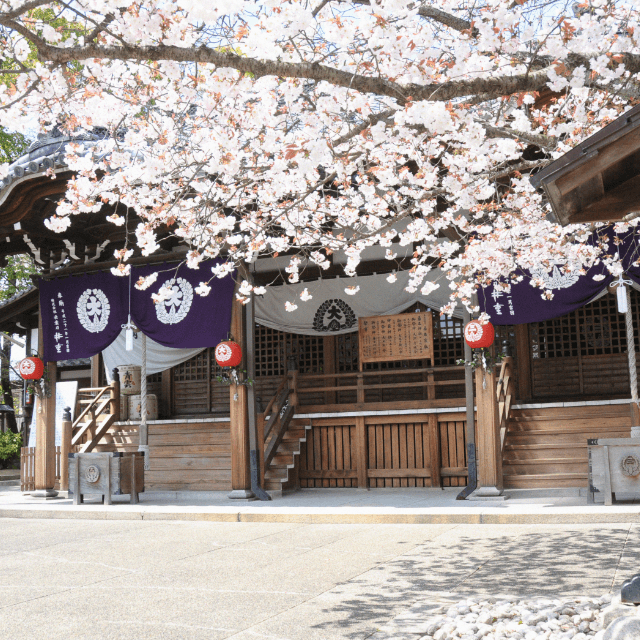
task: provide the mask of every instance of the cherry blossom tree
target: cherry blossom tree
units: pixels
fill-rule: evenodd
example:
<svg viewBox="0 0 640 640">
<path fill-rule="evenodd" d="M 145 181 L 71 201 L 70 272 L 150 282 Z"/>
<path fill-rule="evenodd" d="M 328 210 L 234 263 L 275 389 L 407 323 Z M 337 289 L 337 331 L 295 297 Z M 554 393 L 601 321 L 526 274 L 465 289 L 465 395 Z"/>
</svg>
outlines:
<svg viewBox="0 0 640 640">
<path fill-rule="evenodd" d="M 452 304 L 469 301 L 473 288 L 519 270 L 561 261 L 567 270 L 581 269 L 597 258 L 597 249 L 584 242 L 592 229 L 585 226 L 560 227 L 547 220 L 547 205 L 529 183 L 529 173 L 549 163 L 633 105 L 640 94 L 639 11 L 632 2 L 532 0 L 275 0 L 256 2 L 233 0 L 68 0 L 0 0 L 0 110 L 3 125 L 15 130 L 58 127 L 69 132 L 100 127 L 106 135 L 86 154 L 78 144 L 67 160 L 77 174 L 49 226 L 63 232 L 71 215 L 100 210 L 104 203 L 124 205 L 143 219 L 135 231 L 138 247 L 145 256 L 156 251 L 161 234 L 173 234 L 189 244 L 188 265 L 221 255 L 228 260 L 213 276 L 260 255 L 292 252 L 288 278 L 295 283 L 306 263 L 327 267 L 335 250 L 347 252 L 346 275 L 354 275 L 364 250 L 375 245 L 386 246 L 390 267 L 397 261 L 395 247 L 410 245 L 413 249 L 411 287 L 427 293 L 438 284 L 425 278 L 437 266 L 452 283 Z M 132 247 L 118 253 L 124 274 Z M 113 214 L 112 223 L 123 224 L 124 217 Z"/>
</svg>

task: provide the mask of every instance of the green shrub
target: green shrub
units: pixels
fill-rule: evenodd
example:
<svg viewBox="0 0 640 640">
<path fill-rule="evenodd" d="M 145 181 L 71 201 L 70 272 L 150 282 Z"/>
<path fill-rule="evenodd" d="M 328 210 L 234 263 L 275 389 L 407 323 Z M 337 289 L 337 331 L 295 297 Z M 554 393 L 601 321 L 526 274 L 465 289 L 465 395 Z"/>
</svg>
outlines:
<svg viewBox="0 0 640 640">
<path fill-rule="evenodd" d="M 20 449 L 22 445 L 22 435 L 11 432 L 7 432 L 5 433 L 0 433 L 0 463 L 9 463 L 20 456 Z"/>
</svg>

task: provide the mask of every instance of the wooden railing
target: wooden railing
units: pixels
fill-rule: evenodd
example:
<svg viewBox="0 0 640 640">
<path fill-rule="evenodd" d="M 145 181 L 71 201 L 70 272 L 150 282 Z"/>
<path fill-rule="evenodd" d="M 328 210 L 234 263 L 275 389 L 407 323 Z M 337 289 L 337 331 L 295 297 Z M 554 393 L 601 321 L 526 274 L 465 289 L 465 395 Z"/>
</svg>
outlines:
<svg viewBox="0 0 640 640">
<path fill-rule="evenodd" d="M 109 429 L 111 425 L 119 419 L 120 403 L 119 382 L 115 379 L 111 384 L 105 387 L 85 388 L 79 390 L 80 405 L 87 405 L 72 425 L 72 446 L 79 446 L 79 452 L 84 453 L 92 451 Z"/>
<path fill-rule="evenodd" d="M 515 389 L 513 377 L 513 361 L 512 357 L 506 357 L 502 362 L 498 381 L 496 387 L 496 397 L 498 405 L 498 419 L 500 430 L 500 444 L 501 450 L 503 450 L 513 398 L 515 397 Z"/>
<path fill-rule="evenodd" d="M 344 409 L 344 405 L 384 404 L 386 402 L 393 402 L 395 406 L 402 406 L 403 400 L 397 396 L 403 393 L 409 397 L 404 402 L 418 402 L 422 404 L 427 401 L 445 406 L 453 400 L 464 402 L 464 366 L 435 367 L 340 373 L 316 374 L 298 374 L 294 386 L 299 406 L 311 411 L 322 406 L 327 411 Z M 331 402 L 318 402 L 319 396 L 325 400 L 330 398 Z M 383 378 L 394 380 L 391 382 L 381 382 Z M 389 393 L 389 398 L 385 399 L 385 392 Z M 446 388 L 450 393 L 443 393 Z"/>
<path fill-rule="evenodd" d="M 287 430 L 295 411 L 297 400 L 296 388 L 297 380 L 297 371 L 290 371 L 282 380 L 273 397 L 259 420 L 259 428 L 263 431 L 262 438 L 264 445 L 264 456 L 262 466 L 264 470 L 268 468 Z"/>
<path fill-rule="evenodd" d="M 22 447 L 20 459 L 21 463 L 20 471 L 21 491 L 26 492 L 35 491 L 35 469 L 36 447 Z M 55 477 L 56 483 L 59 483 L 61 475 L 61 447 L 56 446 L 55 451 Z"/>
</svg>

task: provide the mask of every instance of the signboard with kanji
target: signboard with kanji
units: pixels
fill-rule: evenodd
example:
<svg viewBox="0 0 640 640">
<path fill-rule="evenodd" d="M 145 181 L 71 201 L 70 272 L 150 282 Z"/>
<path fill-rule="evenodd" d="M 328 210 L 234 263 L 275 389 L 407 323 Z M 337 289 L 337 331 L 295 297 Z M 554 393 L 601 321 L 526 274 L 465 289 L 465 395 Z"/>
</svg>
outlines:
<svg viewBox="0 0 640 640">
<path fill-rule="evenodd" d="M 432 312 L 426 312 L 359 318 L 359 360 L 361 364 L 371 362 L 429 359 L 433 365 L 433 327 Z"/>
</svg>

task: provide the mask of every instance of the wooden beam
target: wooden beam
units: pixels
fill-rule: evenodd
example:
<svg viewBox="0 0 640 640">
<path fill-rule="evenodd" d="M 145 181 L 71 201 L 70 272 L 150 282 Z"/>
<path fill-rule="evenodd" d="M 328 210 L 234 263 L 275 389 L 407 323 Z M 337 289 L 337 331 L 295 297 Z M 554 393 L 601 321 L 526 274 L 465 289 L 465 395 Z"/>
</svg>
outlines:
<svg viewBox="0 0 640 640">
<path fill-rule="evenodd" d="M 247 389 L 245 385 L 230 385 L 230 427 L 231 449 L 232 492 L 229 497 L 240 498 L 248 498 L 252 496 L 251 489 L 250 463 L 249 452 L 249 428 L 247 398 Z M 231 332 L 234 339 L 243 347 L 243 362 L 240 368 L 246 369 L 246 344 L 243 318 L 244 308 L 242 304 L 236 300 L 235 293 L 232 305 Z"/>
<path fill-rule="evenodd" d="M 640 205 L 640 178 L 634 177 L 615 188 L 607 192 L 604 197 L 572 215 L 569 216 L 568 223 L 583 223 L 599 221 L 613 221 L 622 219 L 625 215 L 637 211 Z"/>
<path fill-rule="evenodd" d="M 173 410 L 172 403 L 172 399 L 173 367 L 162 371 L 161 388 L 161 406 L 162 416 L 169 419 L 172 415 Z"/>
<path fill-rule="evenodd" d="M 560 193 L 564 196 L 606 169 L 616 163 L 640 149 L 640 127 L 636 125 L 635 129 L 627 132 L 613 144 L 601 149 L 586 163 L 560 177 L 555 182 Z"/>
<path fill-rule="evenodd" d="M 518 398 L 521 400 L 528 400 L 532 398 L 531 345 L 529 338 L 529 324 L 521 324 L 515 326 L 516 352 L 517 375 L 518 381 Z"/>
<path fill-rule="evenodd" d="M 101 355 L 97 354 L 91 357 L 91 387 L 96 388 L 100 386 L 100 377 Z"/>
<path fill-rule="evenodd" d="M 501 495 L 503 490 L 502 455 L 500 443 L 500 427 L 498 419 L 498 404 L 496 396 L 496 389 L 497 385 L 496 372 L 493 368 L 485 370 L 478 366 L 476 371 L 477 427 L 478 434 L 477 445 L 478 485 L 475 495 L 488 497 Z"/>
</svg>

